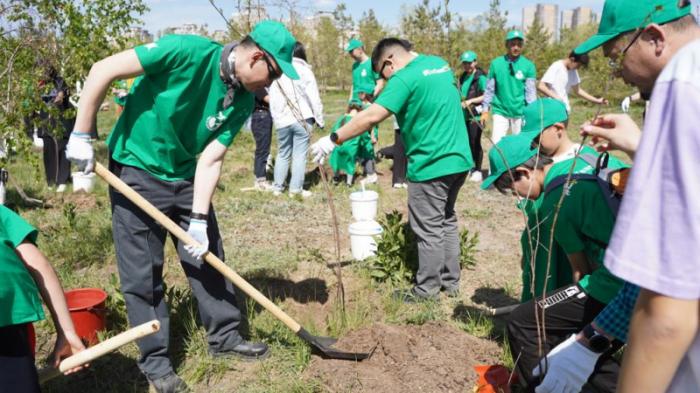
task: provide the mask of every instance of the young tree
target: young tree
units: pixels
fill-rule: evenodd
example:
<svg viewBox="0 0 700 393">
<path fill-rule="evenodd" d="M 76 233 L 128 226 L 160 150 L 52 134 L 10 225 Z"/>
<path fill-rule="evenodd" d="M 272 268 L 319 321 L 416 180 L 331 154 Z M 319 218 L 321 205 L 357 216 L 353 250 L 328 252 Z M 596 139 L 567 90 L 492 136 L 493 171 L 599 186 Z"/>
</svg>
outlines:
<svg viewBox="0 0 700 393">
<path fill-rule="evenodd" d="M 387 32 L 377 19 L 373 9 L 363 12 L 362 18 L 358 22 L 358 26 L 359 34 L 369 55 L 378 41 L 387 36 Z"/>
<path fill-rule="evenodd" d="M 504 41 L 505 43 L 507 16 L 507 12 L 501 13 L 499 0 L 491 0 L 489 10 L 483 18 L 484 20 L 483 24 L 486 28 L 482 31 L 475 34 L 471 47 L 477 54 L 479 58 L 479 64 L 487 71 L 491 60 L 498 56 L 502 56 L 505 52 Z"/>
<path fill-rule="evenodd" d="M 334 20 L 328 16 L 322 16 L 316 26 L 316 38 L 309 47 L 310 51 L 310 55 L 314 65 L 315 75 L 323 91 L 327 90 L 330 86 L 337 87 L 341 85 L 340 75 L 340 71 L 346 71 L 348 68 L 341 45 L 342 40 L 341 33 L 334 23 Z"/>
<path fill-rule="evenodd" d="M 441 5 L 431 8 L 429 0 L 423 0 L 420 4 L 410 8 L 401 16 L 400 29 L 404 37 L 413 43 L 415 49 L 421 53 L 441 55 L 444 49 L 444 35 L 443 27 L 440 20 L 441 12 Z"/>
<path fill-rule="evenodd" d="M 539 18 L 535 17 L 533 22 L 529 28 L 526 35 L 524 53 L 536 66 L 538 77 L 541 77 L 547 69 L 551 63 L 558 59 L 557 57 L 558 53 L 555 53 L 553 46 L 549 44 L 551 36 L 549 32 L 546 31 Z"/>
</svg>

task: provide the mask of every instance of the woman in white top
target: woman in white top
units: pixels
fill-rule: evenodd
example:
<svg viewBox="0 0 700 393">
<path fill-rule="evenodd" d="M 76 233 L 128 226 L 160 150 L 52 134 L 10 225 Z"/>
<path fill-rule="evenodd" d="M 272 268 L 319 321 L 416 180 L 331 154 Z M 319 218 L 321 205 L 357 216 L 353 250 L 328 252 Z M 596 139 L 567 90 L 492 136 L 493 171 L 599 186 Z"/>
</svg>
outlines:
<svg viewBox="0 0 700 393">
<path fill-rule="evenodd" d="M 301 78 L 293 81 L 289 77 L 283 76 L 270 86 L 269 94 L 270 104 L 270 110 L 277 133 L 278 141 L 278 152 L 275 164 L 273 191 L 277 196 L 281 193 L 291 165 L 291 178 L 289 184 L 289 196 L 298 195 L 305 197 L 312 194 L 308 191 L 303 189 L 307 152 L 310 140 L 310 135 L 314 124 L 324 128 L 323 109 L 315 77 L 310 66 L 306 61 L 305 49 L 301 43 L 297 42 L 293 54 L 293 66 Z"/>
</svg>

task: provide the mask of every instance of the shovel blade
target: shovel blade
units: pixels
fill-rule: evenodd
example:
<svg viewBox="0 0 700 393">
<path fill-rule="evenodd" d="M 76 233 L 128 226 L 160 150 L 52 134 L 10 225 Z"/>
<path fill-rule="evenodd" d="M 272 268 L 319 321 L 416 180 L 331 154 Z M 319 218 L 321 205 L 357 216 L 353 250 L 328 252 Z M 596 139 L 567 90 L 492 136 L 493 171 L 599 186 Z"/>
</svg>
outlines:
<svg viewBox="0 0 700 393">
<path fill-rule="evenodd" d="M 331 347 L 337 340 L 330 337 L 316 336 L 312 335 L 302 327 L 297 333 L 299 337 L 310 344 L 313 351 L 325 358 L 332 359 L 360 361 L 369 358 L 376 348 L 376 344 L 370 352 L 351 352 L 339 350 Z"/>
</svg>

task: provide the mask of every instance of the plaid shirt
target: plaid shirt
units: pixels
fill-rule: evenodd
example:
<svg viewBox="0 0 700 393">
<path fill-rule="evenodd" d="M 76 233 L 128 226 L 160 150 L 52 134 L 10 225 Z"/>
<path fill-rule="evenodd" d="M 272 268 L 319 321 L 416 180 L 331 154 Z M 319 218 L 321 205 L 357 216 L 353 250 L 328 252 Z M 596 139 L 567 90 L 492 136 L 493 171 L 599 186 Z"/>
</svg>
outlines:
<svg viewBox="0 0 700 393">
<path fill-rule="evenodd" d="M 598 315 L 594 321 L 599 328 L 622 342 L 626 342 L 632 313 L 641 288 L 626 281 L 623 287 L 616 296 Z"/>
</svg>

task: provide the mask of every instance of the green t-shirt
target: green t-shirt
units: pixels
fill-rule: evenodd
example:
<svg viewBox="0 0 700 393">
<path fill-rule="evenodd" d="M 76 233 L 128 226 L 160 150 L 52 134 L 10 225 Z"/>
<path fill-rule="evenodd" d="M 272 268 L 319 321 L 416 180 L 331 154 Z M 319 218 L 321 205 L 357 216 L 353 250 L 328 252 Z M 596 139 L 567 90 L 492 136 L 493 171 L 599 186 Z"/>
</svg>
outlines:
<svg viewBox="0 0 700 393">
<path fill-rule="evenodd" d="M 359 91 L 373 92 L 376 85 L 376 80 L 379 79 L 379 75 L 373 71 L 370 58 L 369 58 L 363 62 L 354 62 L 352 66 L 352 74 L 353 92 L 352 99 L 359 99 Z"/>
<path fill-rule="evenodd" d="M 588 295 L 603 303 L 608 303 L 617 293 L 621 287 L 623 282 L 611 274 L 604 265 L 604 254 L 614 226 L 615 219 L 603 195 L 599 185 L 594 181 L 580 180 L 572 182 L 567 194 L 563 200 L 554 231 L 555 240 L 566 254 L 581 252 L 585 253 L 589 261 L 594 264 L 592 273 L 583 277 L 578 283 Z M 554 212 L 564 189 L 563 185 L 545 195 L 540 210 Z"/>
<path fill-rule="evenodd" d="M 176 181 L 194 177 L 197 157 L 211 141 L 216 140 L 228 147 L 252 111 L 254 102 L 253 95 L 241 88 L 236 91 L 232 106 L 224 110 L 223 103 L 227 88 L 219 76 L 222 45 L 203 37 L 183 35 L 168 35 L 156 42 L 136 47 L 135 51 L 145 72 L 142 80 L 132 88 L 123 111 L 107 141 L 113 159 L 123 164 L 138 167 L 158 178 L 167 181 Z"/>
<path fill-rule="evenodd" d="M 551 225 L 556 204 L 543 208 L 542 203 L 545 195 L 541 194 L 537 200 L 529 202 L 525 208 L 528 216 L 528 225 L 521 235 L 521 248 L 523 255 L 522 265 L 523 269 L 522 273 L 523 289 L 521 301 L 526 301 L 532 299 L 532 275 L 531 262 L 534 262 L 535 269 L 534 292 L 537 296 L 572 283 L 572 270 L 567 254 L 557 242 L 550 248 L 549 243 L 551 232 Z M 547 187 L 554 178 L 567 175 L 571 169 L 572 158 L 570 158 L 553 164 L 544 180 L 544 187 Z M 576 161 L 573 173 L 591 174 L 595 169 L 580 157 Z M 624 163 L 611 156 L 608 164 L 610 168 L 617 168 L 626 167 Z M 581 154 L 590 154 L 598 156 L 597 152 L 589 146 L 584 146 Z M 533 244 L 534 258 L 530 252 L 530 240 Z M 549 276 L 546 287 L 544 285 L 545 275 Z M 547 270 L 547 262 L 549 258 L 549 270 Z M 551 249 L 552 256 L 548 257 Z M 530 233 L 528 236 L 528 228 L 530 228 Z"/>
<path fill-rule="evenodd" d="M 407 178 L 413 182 L 421 182 L 452 174 L 465 172 L 474 166 L 470 152 L 465 122 L 455 78 L 447 62 L 438 56 L 419 55 L 392 76 L 375 102 L 395 114 L 400 127 L 405 146 L 408 163 Z"/>
<path fill-rule="evenodd" d="M 523 56 L 519 56 L 514 62 L 510 62 L 506 56 L 500 56 L 492 61 L 489 69 L 488 80 L 495 80 L 495 92 L 491 104 L 491 112 L 510 118 L 518 118 L 522 116 L 524 108 L 526 104 L 525 97 L 525 89 L 526 79 L 536 79 L 536 67 L 531 61 Z"/>
<path fill-rule="evenodd" d="M 341 145 L 334 149 L 329 158 L 329 163 L 332 169 L 335 174 L 342 171 L 349 175 L 354 175 L 356 170 L 356 163 L 358 159 L 362 159 L 371 160 L 375 159 L 374 152 L 374 147 L 371 141 L 370 130 L 356 137 L 346 141 Z M 332 128 L 331 132 L 335 132 L 345 124 L 351 120 L 352 116 L 345 114 L 338 119 Z M 371 131 L 376 138 L 378 134 L 378 127 L 375 126 Z"/>
<path fill-rule="evenodd" d="M 37 231 L 17 214 L 4 206 L 0 205 L 0 327 L 32 322 L 44 319 L 44 315 L 38 289 L 35 282 L 23 262 L 16 253 L 15 249 L 26 240 L 35 242 L 37 237 Z"/>
</svg>

